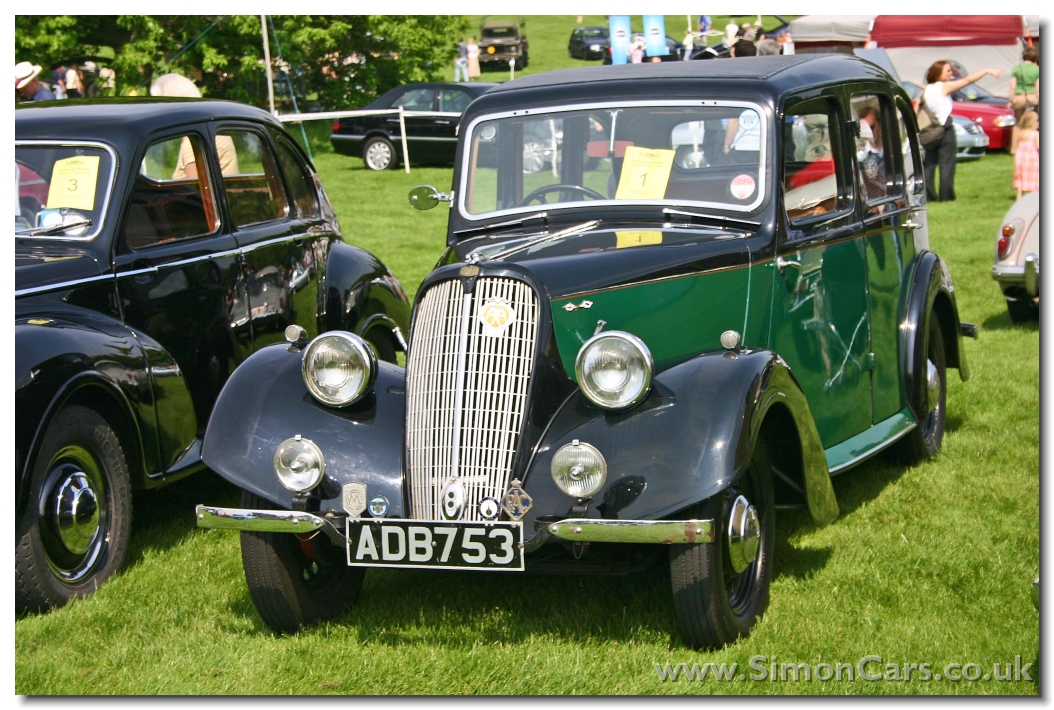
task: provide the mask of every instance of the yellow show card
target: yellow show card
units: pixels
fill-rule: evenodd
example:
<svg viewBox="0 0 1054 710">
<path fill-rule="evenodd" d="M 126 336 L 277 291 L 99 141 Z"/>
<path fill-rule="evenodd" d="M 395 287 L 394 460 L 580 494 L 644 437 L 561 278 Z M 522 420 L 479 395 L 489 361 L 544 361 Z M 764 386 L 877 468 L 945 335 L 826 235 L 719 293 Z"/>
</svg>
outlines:
<svg viewBox="0 0 1054 710">
<path fill-rule="evenodd" d="M 90 211 L 94 209 L 94 201 L 100 161 L 99 156 L 77 156 L 55 161 L 50 183 L 47 204 L 48 209 L 69 208 Z"/>
<path fill-rule="evenodd" d="M 616 231 L 616 248 L 626 248 L 638 246 L 660 244 L 662 243 L 662 231 L 643 231 L 635 230 L 633 231 Z"/>
<path fill-rule="evenodd" d="M 626 147 L 625 157 L 615 198 L 617 200 L 656 200 L 664 198 L 667 185 L 672 168 L 675 151 L 667 149 L 652 149 L 635 146 Z"/>
</svg>

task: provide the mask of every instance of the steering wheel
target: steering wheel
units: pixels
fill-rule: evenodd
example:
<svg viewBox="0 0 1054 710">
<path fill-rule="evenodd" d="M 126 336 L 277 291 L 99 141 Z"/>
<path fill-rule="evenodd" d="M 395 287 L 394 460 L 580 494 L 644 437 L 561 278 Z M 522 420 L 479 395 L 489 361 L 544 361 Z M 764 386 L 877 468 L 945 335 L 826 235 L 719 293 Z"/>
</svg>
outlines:
<svg viewBox="0 0 1054 710">
<path fill-rule="evenodd" d="M 528 206 L 533 200 L 538 200 L 541 205 L 546 202 L 541 198 L 550 193 L 567 191 L 579 193 L 595 199 L 603 200 L 607 198 L 600 193 L 588 188 L 576 185 L 559 183 L 557 184 L 545 185 L 533 191 L 523 198 L 518 206 Z"/>
</svg>

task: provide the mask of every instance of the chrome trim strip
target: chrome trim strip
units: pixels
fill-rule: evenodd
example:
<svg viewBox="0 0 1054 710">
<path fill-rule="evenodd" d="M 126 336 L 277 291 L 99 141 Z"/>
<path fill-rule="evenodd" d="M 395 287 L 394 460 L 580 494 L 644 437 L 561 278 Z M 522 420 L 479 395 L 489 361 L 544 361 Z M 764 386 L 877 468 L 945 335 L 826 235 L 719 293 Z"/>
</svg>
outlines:
<svg viewBox="0 0 1054 710">
<path fill-rule="evenodd" d="M 577 542 L 597 542 L 665 544 L 707 543 L 715 540 L 715 526 L 713 520 L 617 520 L 575 518 L 562 520 L 547 525 L 545 529 L 552 535 L 561 539 Z"/>
<path fill-rule="evenodd" d="M 304 512 L 277 510 L 254 510 L 234 508 L 227 508 L 198 505 L 195 509 L 198 527 L 205 528 L 242 530 L 266 532 L 286 532 L 290 533 L 309 532 L 322 528 L 328 521 L 318 516 Z"/>
<path fill-rule="evenodd" d="M 97 142 L 87 141 L 31 140 L 15 140 L 16 149 L 20 146 L 28 147 L 35 146 L 69 146 L 98 148 L 109 154 L 111 159 L 110 172 L 108 183 L 110 187 L 106 190 L 103 203 L 99 211 L 100 217 L 97 225 L 93 225 L 94 231 L 86 235 L 70 236 L 39 235 L 41 236 L 16 235 L 16 238 L 23 238 L 45 240 L 82 242 L 92 241 L 102 232 L 115 186 L 115 182 L 119 163 L 116 151 L 109 145 Z"/>
<path fill-rule="evenodd" d="M 17 297 L 55 290 L 60 290 L 98 281 L 102 281 L 115 278 L 113 274 L 108 273 L 102 275 L 65 282 L 23 289 L 15 291 L 15 297 Z"/>
<path fill-rule="evenodd" d="M 742 101 L 704 100 L 680 99 L 676 100 L 656 100 L 584 103 L 568 103 L 557 106 L 547 106 L 479 115 L 470 122 L 463 134 L 470 137 L 475 126 L 480 122 L 505 118 L 613 108 L 672 107 L 694 108 L 713 107 L 750 108 L 763 117 L 770 117 L 769 112 L 760 104 Z M 769 123 L 763 119 L 761 128 L 756 198 L 748 205 L 740 205 L 682 200 L 642 200 L 638 201 L 614 200 L 596 200 L 588 203 L 590 207 L 637 205 L 670 205 L 675 207 L 687 204 L 733 212 L 752 212 L 767 198 L 766 190 L 769 128 Z M 457 209 L 462 218 L 468 222 L 474 222 L 500 215 L 513 214 L 536 208 L 535 206 L 518 207 L 473 215 L 468 212 L 464 201 L 468 191 L 467 182 L 472 151 L 465 150 L 460 168 L 460 185 Z M 550 209 L 574 209 L 582 206 L 576 203 L 558 204 L 546 206 Z"/>
</svg>

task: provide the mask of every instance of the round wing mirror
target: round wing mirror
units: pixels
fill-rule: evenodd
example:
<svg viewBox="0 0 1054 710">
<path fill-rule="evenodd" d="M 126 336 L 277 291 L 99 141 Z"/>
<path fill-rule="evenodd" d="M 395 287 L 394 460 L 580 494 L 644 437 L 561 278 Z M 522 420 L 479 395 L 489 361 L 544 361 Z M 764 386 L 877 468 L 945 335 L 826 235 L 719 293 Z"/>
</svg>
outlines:
<svg viewBox="0 0 1054 710">
<path fill-rule="evenodd" d="M 440 197 L 436 188 L 429 185 L 422 185 L 414 188 L 409 192 L 409 202 L 411 206 L 418 210 L 429 210 L 439 205 Z"/>
</svg>

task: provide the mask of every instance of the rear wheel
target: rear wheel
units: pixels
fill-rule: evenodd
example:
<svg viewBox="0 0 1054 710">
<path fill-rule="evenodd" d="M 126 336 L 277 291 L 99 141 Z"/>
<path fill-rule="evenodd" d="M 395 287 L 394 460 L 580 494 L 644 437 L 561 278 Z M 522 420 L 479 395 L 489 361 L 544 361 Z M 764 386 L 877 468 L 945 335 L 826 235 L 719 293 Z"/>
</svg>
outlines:
<svg viewBox="0 0 1054 710">
<path fill-rule="evenodd" d="M 363 149 L 363 157 L 366 167 L 371 170 L 380 171 L 397 168 L 397 162 L 394 148 L 391 142 L 385 138 L 381 137 L 375 137 L 368 140 Z"/>
<path fill-rule="evenodd" d="M 696 506 L 690 513 L 701 519 L 712 519 L 716 527 L 714 543 L 672 545 L 670 549 L 670 569 L 674 606 L 679 629 L 685 643 L 692 648 L 720 648 L 748 634 L 767 607 L 770 583 L 774 528 L 774 504 L 769 463 L 763 440 L 759 440 L 747 468 L 729 488 Z"/>
<path fill-rule="evenodd" d="M 897 442 L 893 450 L 894 456 L 907 465 L 914 464 L 935 456 L 941 448 L 946 420 L 946 357 L 940 324 L 935 313 L 930 313 L 927 336 L 925 372 L 920 373 L 921 381 L 918 386 L 924 387 L 928 409 L 926 414 L 912 431 Z"/>
<path fill-rule="evenodd" d="M 280 633 L 295 633 L 299 628 L 332 618 L 357 601 L 363 582 L 365 569 L 347 566 L 343 549 L 331 543 L 328 537 L 319 531 L 305 535 L 286 533 L 242 531 L 241 546 L 244 571 L 251 597 L 258 612 L 267 626 Z M 274 508 L 273 504 L 251 493 L 242 492 L 242 507 L 251 509 Z"/>
<path fill-rule="evenodd" d="M 105 419 L 91 408 L 70 404 L 58 413 L 45 434 L 32 474 L 29 506 L 16 526 L 16 610 L 21 612 L 62 606 L 75 597 L 92 593 L 107 579 L 122 567 L 127 554 L 132 518 L 130 477 L 124 453 L 116 434 Z"/>
</svg>

